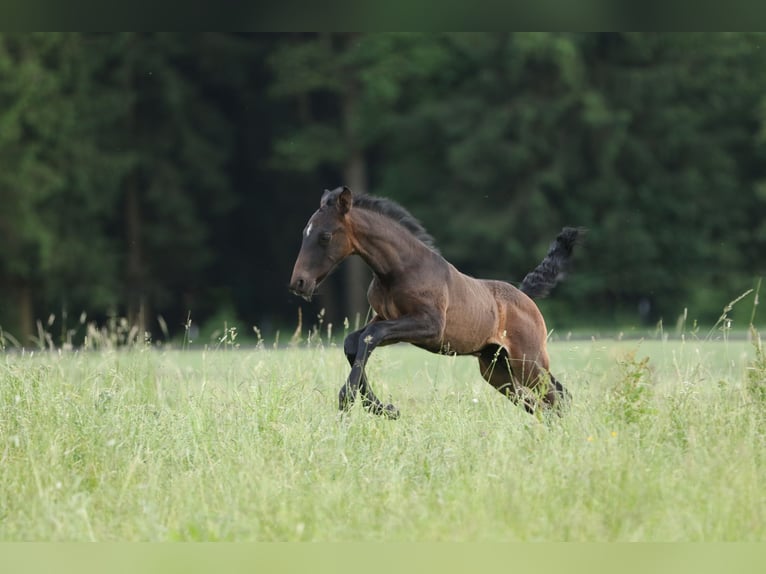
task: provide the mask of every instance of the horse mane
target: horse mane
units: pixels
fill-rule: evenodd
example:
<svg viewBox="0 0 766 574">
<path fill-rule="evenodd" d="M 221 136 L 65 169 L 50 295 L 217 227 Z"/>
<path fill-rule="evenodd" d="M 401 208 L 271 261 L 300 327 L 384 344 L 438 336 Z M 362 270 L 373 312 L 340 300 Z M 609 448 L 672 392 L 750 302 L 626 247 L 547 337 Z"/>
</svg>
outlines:
<svg viewBox="0 0 766 574">
<path fill-rule="evenodd" d="M 360 193 L 353 194 L 353 207 L 363 209 L 381 214 L 398 223 L 412 234 L 416 238 L 423 243 L 433 251 L 439 254 L 439 251 L 435 244 L 435 239 L 426 230 L 419 220 L 403 207 L 399 204 L 387 198 Z M 342 192 L 342 188 L 338 188 L 329 193 L 333 194 Z"/>
</svg>

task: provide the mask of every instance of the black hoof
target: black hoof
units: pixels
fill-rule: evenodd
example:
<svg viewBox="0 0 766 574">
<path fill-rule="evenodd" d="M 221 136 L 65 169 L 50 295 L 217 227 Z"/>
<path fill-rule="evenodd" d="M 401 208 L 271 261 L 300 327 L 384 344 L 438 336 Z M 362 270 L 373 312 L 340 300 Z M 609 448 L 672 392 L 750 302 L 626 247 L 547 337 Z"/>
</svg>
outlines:
<svg viewBox="0 0 766 574">
<path fill-rule="evenodd" d="M 372 414 L 380 416 L 392 420 L 398 419 L 400 415 L 399 410 L 394 405 L 390 404 L 384 405 L 379 402 L 365 402 L 364 405 L 365 409 Z"/>
<path fill-rule="evenodd" d="M 381 416 L 382 416 L 391 420 L 395 420 L 399 418 L 400 414 L 399 409 L 392 404 L 388 404 L 382 409 Z"/>
</svg>

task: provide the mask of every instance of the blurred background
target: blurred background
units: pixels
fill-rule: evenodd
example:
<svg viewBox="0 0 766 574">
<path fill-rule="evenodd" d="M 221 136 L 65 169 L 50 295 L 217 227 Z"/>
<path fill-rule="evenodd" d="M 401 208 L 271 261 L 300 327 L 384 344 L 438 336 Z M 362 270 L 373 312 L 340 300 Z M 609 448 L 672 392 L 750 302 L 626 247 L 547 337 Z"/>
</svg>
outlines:
<svg viewBox="0 0 766 574">
<path fill-rule="evenodd" d="M 337 325 L 365 317 L 368 273 L 359 261 L 347 262 L 320 289 L 320 296 L 309 304 L 286 292 L 304 224 L 317 207 L 323 190 L 341 185 L 396 199 L 424 223 L 447 259 L 468 274 L 517 282 L 538 263 L 562 225 L 588 227 L 587 240 L 577 252 L 570 276 L 541 305 L 550 327 L 560 330 L 676 328 L 679 323 L 714 324 L 727 303 L 754 286 L 766 268 L 766 36 L 759 34 L 329 34 L 64 34 L 3 34 L 0 38 L 0 328 L 24 345 L 44 329 L 58 342 L 78 340 L 86 323 L 101 324 L 120 317 L 156 339 L 180 337 L 192 321 L 202 339 L 225 324 L 251 335 L 255 325 L 266 338 L 295 329 L 300 308 L 306 327 L 318 319 Z M 752 295 L 730 314 L 744 329 L 754 309 Z"/>
</svg>

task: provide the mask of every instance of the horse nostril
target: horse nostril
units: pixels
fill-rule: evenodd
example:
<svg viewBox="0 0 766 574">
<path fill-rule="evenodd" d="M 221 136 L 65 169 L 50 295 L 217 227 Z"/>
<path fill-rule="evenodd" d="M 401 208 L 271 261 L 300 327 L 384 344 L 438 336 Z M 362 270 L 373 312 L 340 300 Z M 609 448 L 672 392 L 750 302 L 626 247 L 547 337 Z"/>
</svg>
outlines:
<svg viewBox="0 0 766 574">
<path fill-rule="evenodd" d="M 305 276 L 302 278 L 292 277 L 289 287 L 289 291 L 305 299 L 310 300 L 315 285 L 310 277 Z"/>
</svg>

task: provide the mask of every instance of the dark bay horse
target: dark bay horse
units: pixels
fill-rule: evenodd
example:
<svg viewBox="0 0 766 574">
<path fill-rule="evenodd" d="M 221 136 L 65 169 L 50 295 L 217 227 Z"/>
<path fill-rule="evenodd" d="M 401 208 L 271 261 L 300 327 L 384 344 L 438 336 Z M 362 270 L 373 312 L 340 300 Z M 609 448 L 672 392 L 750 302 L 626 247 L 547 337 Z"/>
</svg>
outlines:
<svg viewBox="0 0 766 574">
<path fill-rule="evenodd" d="M 481 375 L 496 389 L 532 413 L 539 407 L 551 407 L 569 397 L 568 391 L 549 373 L 549 360 L 546 348 L 547 332 L 544 320 L 532 298 L 545 296 L 560 279 L 580 233 L 576 228 L 564 228 L 553 243 L 543 261 L 525 277 L 519 288 L 501 281 L 475 279 L 460 272 L 440 255 L 423 226 L 401 206 L 384 198 L 352 193 L 346 186 L 323 193 L 319 208 L 310 218 L 303 231 L 302 243 L 289 286 L 293 293 L 310 300 L 317 286 L 348 256 L 358 254 L 374 272 L 367 299 L 376 314 L 368 324 L 345 337 L 344 350 L 352 371 L 339 393 L 339 409 L 348 410 L 359 392 L 365 409 L 376 414 L 397 418 L 400 412 L 391 404 L 383 405 L 373 392 L 365 374 L 365 364 L 375 348 L 399 342 L 407 342 L 434 353 L 478 356 Z"/>
</svg>

